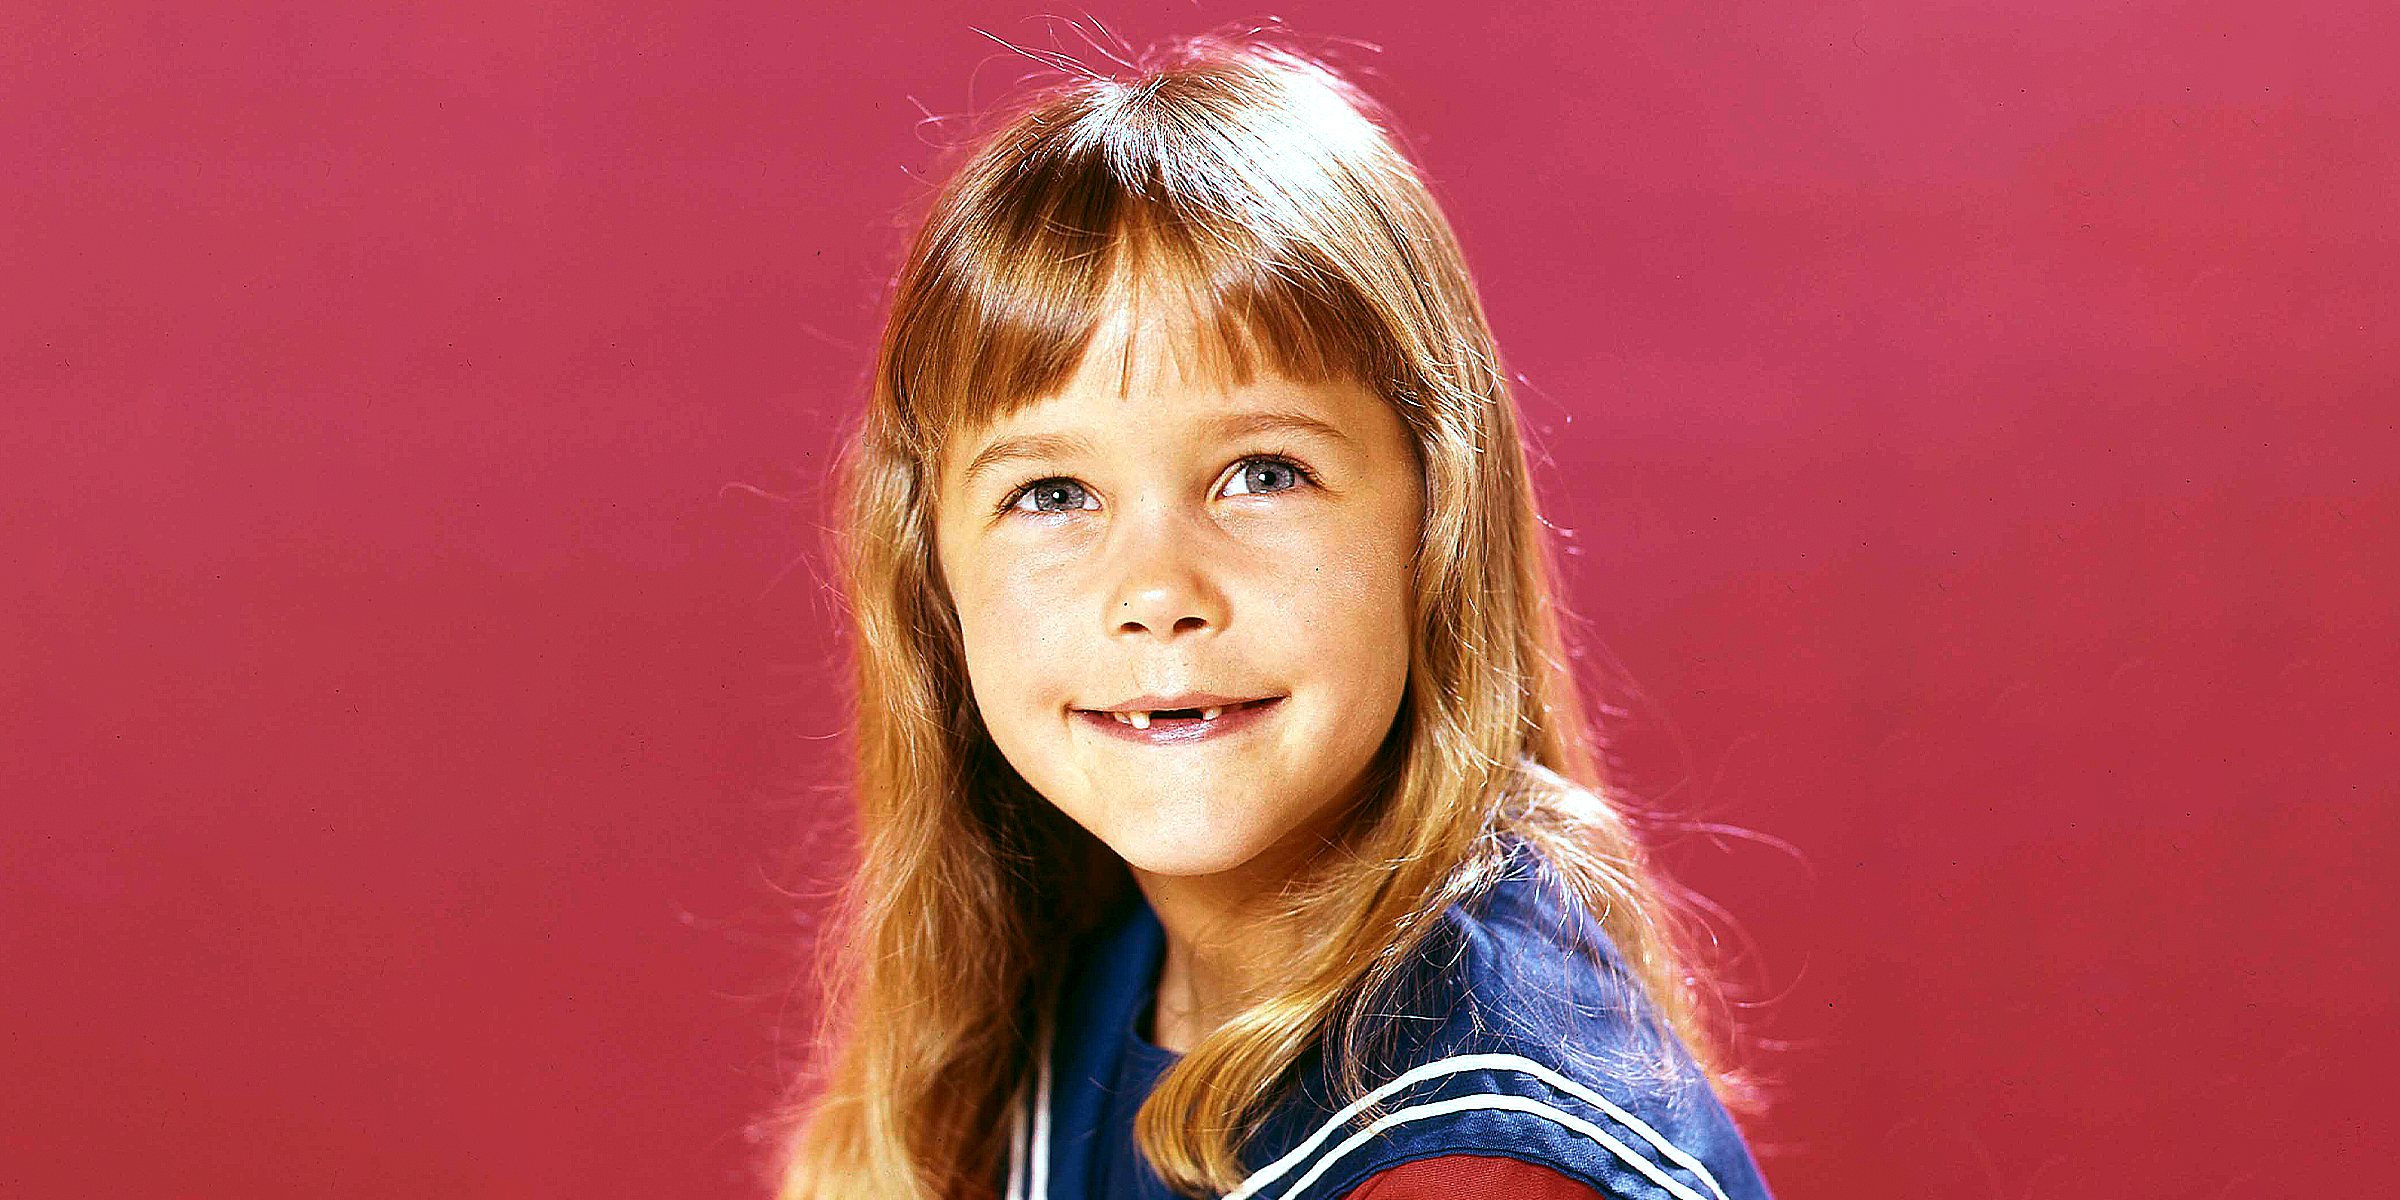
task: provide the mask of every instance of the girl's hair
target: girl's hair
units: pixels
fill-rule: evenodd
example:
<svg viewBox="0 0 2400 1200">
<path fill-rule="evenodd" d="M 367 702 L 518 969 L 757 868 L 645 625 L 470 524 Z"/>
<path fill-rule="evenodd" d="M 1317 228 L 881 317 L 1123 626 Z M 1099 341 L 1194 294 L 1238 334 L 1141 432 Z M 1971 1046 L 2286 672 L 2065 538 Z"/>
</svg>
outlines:
<svg viewBox="0 0 2400 1200">
<path fill-rule="evenodd" d="M 1007 1112 L 1076 937 L 1129 895 L 1130 875 L 1105 846 L 1046 802 L 1001 757 L 970 698 L 961 634 L 932 550 L 938 467 L 951 440 L 1063 386 L 1084 358 L 1106 305 L 1138 293 L 1171 292 L 1192 316 L 1202 352 L 1239 384 L 1266 370 L 1299 381 L 1362 380 L 1404 418 L 1423 473 L 1422 545 L 1412 569 L 1411 654 L 1403 703 L 1349 829 L 1254 916 L 1312 952 L 1168 1070 L 1137 1116 L 1136 1141 L 1163 1178 L 1183 1192 L 1230 1190 L 1243 1174 L 1236 1153 L 1310 1047 L 1323 1046 L 1354 1097 L 1378 1081 L 1360 1077 L 1377 1009 L 1450 904 L 1476 897 L 1503 872 L 1509 839 L 1531 843 L 1598 921 L 1644 994 L 1661 1084 L 1676 1070 L 1670 1040 L 1685 1046 L 1730 1108 L 1756 1107 L 1701 1017 L 1712 990 L 1624 809 L 1606 793 L 1558 627 L 1554 565 L 1536 508 L 1512 398 L 1455 237 L 1379 106 L 1311 56 L 1256 39 L 1204 35 L 1153 50 L 1130 81 L 1085 74 L 1039 91 L 1010 111 L 937 193 L 900 273 L 868 406 L 839 466 L 841 582 L 855 626 L 855 784 L 860 855 L 818 962 L 829 1056 L 771 1121 L 782 1198 L 954 1197 L 988 1192 L 1005 1158 Z"/>
</svg>

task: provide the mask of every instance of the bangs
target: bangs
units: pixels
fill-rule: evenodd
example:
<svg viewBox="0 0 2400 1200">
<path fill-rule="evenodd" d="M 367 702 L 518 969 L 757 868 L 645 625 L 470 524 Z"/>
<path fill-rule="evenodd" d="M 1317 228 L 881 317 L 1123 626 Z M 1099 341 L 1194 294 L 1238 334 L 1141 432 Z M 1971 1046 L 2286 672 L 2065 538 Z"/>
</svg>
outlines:
<svg viewBox="0 0 2400 1200">
<path fill-rule="evenodd" d="M 1390 328 L 1343 265 L 1357 260 L 1325 220 L 1326 207 L 1293 193 L 1326 191 L 1325 165 L 1299 156 L 1262 175 L 1257 161 L 1237 163 L 1203 137 L 1170 137 L 1146 125 L 1167 123 L 1155 113 L 1128 114 L 1103 105 L 1077 116 L 1028 121 L 962 174 L 959 187 L 930 221 L 915 277 L 904 282 L 886 368 L 899 431 L 922 462 L 935 462 L 950 438 L 984 427 L 1062 389 L 1079 370 L 1119 357 L 1120 394 L 1130 394 L 1138 341 L 1154 336 L 1187 377 L 1241 386 L 1269 374 L 1308 384 L 1354 380 L 1389 398 L 1401 356 Z M 1099 346 L 1097 334 L 1122 314 L 1120 344 Z"/>
</svg>

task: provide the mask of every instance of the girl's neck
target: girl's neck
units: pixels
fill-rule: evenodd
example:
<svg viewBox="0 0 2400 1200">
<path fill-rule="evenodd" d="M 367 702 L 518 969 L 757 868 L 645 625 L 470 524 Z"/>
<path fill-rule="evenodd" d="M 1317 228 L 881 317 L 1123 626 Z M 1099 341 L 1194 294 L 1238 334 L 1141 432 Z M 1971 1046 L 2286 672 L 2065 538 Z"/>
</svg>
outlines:
<svg viewBox="0 0 2400 1200">
<path fill-rule="evenodd" d="M 1240 868 L 1205 876 L 1168 876 L 1133 870 L 1134 879 L 1158 919 L 1164 935 L 1164 951 L 1154 996 L 1150 1040 L 1164 1049 L 1184 1054 L 1284 975 L 1302 956 L 1306 947 L 1259 918 L 1260 906 L 1271 902 L 1297 864 L 1278 856 L 1264 856 Z"/>
<path fill-rule="evenodd" d="M 1164 875 L 1129 867 L 1131 874 L 1163 929 L 1164 952 L 1154 997 L 1150 1039 L 1161 1048 L 1183 1055 L 1263 993 L 1288 980 L 1293 969 L 1308 957 L 1307 933 L 1286 923 L 1261 920 L 1294 879 L 1342 842 L 1356 809 L 1353 797 L 1325 807 L 1313 818 L 1292 829 L 1272 847 L 1236 867 L 1206 875 Z"/>
<path fill-rule="evenodd" d="M 1165 946 L 1154 995 L 1149 1040 L 1164 1049 L 1183 1055 L 1239 1009 L 1265 963 L 1276 961 L 1275 948 L 1263 945 L 1254 927 L 1244 932 L 1228 916 L 1232 909 L 1211 899 L 1204 889 L 1191 888 L 1192 879 L 1138 876 L 1146 899 L 1158 917 L 1165 936 Z"/>
</svg>

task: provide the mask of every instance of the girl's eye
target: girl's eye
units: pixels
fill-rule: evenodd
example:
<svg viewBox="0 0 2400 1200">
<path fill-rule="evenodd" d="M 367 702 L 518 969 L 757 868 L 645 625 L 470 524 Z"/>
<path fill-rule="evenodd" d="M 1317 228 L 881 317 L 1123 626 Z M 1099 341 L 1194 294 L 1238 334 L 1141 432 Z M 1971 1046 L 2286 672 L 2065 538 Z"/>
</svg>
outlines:
<svg viewBox="0 0 2400 1200">
<path fill-rule="evenodd" d="M 1277 457 L 1260 456 L 1246 459 L 1230 481 L 1226 495 L 1269 493 L 1293 489 L 1309 478 L 1307 472 L 1296 463 Z"/>
<path fill-rule="evenodd" d="M 1055 513 L 1095 507 L 1087 490 L 1080 484 L 1070 479 L 1053 478 L 1036 481 L 1021 488 L 1011 499 L 1008 508 L 1039 513 Z"/>
</svg>

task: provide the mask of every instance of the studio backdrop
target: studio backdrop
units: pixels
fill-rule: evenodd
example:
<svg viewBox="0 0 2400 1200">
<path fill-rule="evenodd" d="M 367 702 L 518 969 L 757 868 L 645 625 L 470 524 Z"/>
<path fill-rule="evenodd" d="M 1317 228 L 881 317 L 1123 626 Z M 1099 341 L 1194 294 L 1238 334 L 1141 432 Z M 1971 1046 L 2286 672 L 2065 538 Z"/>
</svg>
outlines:
<svg viewBox="0 0 2400 1200">
<path fill-rule="evenodd" d="M 797 971 L 846 849 L 840 612 L 827 589 L 828 454 L 863 397 L 892 270 L 948 146 L 1057 52 L 1094 67 L 1164 36 L 1276 23 L 1388 103 L 1460 232 L 1525 415 L 1572 600 L 1579 671 L 1607 703 L 1617 786 L 1649 810 L 1664 866 L 1708 903 L 1744 1061 L 1776 1086 L 1749 1139 L 1782 1198 L 2356 1195 L 2394 1150 L 2375 1102 L 2393 1074 L 2394 604 L 2399 22 L 2371 2 L 1282 4 L 694 3 L 194 4 L 30 1 L 0 23 L 0 1173 L 6 1197 L 726 1198 L 761 1196 L 755 1126 L 804 1052 L 816 997 Z"/>
</svg>

